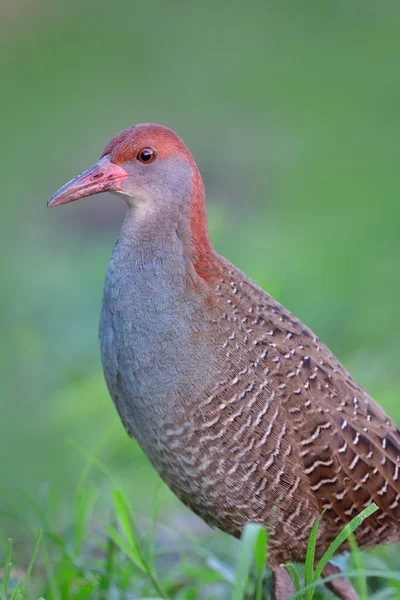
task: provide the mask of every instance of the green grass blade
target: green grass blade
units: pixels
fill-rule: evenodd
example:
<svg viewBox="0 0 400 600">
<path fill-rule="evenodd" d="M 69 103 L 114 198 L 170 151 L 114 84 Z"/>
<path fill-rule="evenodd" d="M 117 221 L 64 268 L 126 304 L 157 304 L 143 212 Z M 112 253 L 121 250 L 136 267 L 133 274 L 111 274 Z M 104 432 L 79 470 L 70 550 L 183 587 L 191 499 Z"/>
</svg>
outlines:
<svg viewBox="0 0 400 600">
<path fill-rule="evenodd" d="M 390 570 L 370 569 L 365 569 L 364 572 L 366 577 L 372 577 L 390 580 L 400 583 L 400 573 L 398 570 L 394 571 Z M 353 570 L 347 570 L 342 574 L 347 577 L 357 577 L 357 571 Z"/>
<path fill-rule="evenodd" d="M 147 536 L 148 541 L 147 548 L 147 553 L 148 561 L 152 568 L 154 568 L 154 557 L 155 539 L 157 523 L 158 514 L 160 505 L 160 492 L 163 482 L 160 477 L 157 481 L 156 487 L 154 495 L 153 505 L 151 515 L 150 527 Z"/>
<path fill-rule="evenodd" d="M 88 598 L 93 597 L 92 593 L 95 589 L 93 585 L 89 582 L 80 587 L 78 592 L 76 592 L 74 596 L 74 600 L 85 600 Z"/>
<path fill-rule="evenodd" d="M 75 556 L 79 555 L 81 551 L 82 545 L 85 539 L 88 528 L 90 514 L 93 512 L 93 508 L 96 500 L 97 490 L 90 488 L 84 491 L 78 491 L 76 494 L 76 515 L 74 520 L 72 536 L 73 540 L 73 551 Z"/>
<path fill-rule="evenodd" d="M 7 598 L 9 581 L 11 571 L 12 563 L 12 554 L 13 540 L 8 538 L 7 543 L 6 552 L 4 566 L 4 572 L 2 584 L 2 591 L 5 599 Z"/>
<path fill-rule="evenodd" d="M 115 562 L 115 553 L 116 545 L 113 539 L 109 535 L 106 542 L 105 556 L 105 560 L 104 573 L 100 580 L 100 589 L 103 591 L 109 591 L 113 578 L 114 574 Z"/>
<path fill-rule="evenodd" d="M 20 592 L 20 584 L 18 581 L 10 597 L 10 600 L 18 600 L 23 597 L 22 596 Z"/>
<path fill-rule="evenodd" d="M 52 600 L 61 600 L 61 593 L 57 581 L 53 562 L 50 557 L 49 547 L 48 540 L 49 535 L 47 533 L 43 539 L 42 548 L 42 561 L 43 563 L 47 581 L 51 595 Z"/>
<path fill-rule="evenodd" d="M 150 579 L 155 590 L 162 598 L 168 598 L 160 583 L 155 572 L 145 558 L 141 552 L 138 544 L 135 538 L 131 521 L 127 504 L 120 491 L 114 490 L 113 495 L 117 515 L 126 538 L 127 542 L 123 539 L 113 527 L 109 526 L 106 529 L 110 536 L 115 542 L 140 569 L 147 574 Z"/>
<path fill-rule="evenodd" d="M 256 587 L 257 593 L 256 600 L 261 600 L 262 588 L 262 579 L 266 560 L 267 542 L 267 538 L 265 530 L 262 525 L 255 523 L 247 523 L 243 531 L 237 564 L 235 578 L 232 600 L 243 600 L 245 596 L 245 592 L 252 563 L 254 561 L 256 572 Z"/>
<path fill-rule="evenodd" d="M 315 522 L 313 526 L 310 534 L 306 553 L 305 568 L 304 573 L 305 585 L 311 584 L 314 580 L 314 571 L 315 551 L 318 532 L 320 522 L 325 510 L 318 517 Z M 307 592 L 305 596 L 306 600 L 311 600 L 313 596 L 314 590 L 310 588 Z"/>
<path fill-rule="evenodd" d="M 295 589 L 296 590 L 294 591 L 300 595 L 296 596 L 302 600 L 303 597 L 301 591 L 301 584 L 299 575 L 295 567 L 292 563 L 287 563 L 283 565 L 279 565 L 282 567 L 285 567 L 289 572 L 292 578 L 294 585 Z"/>
<path fill-rule="evenodd" d="M 73 440 L 69 440 L 69 445 L 83 457 L 86 461 L 81 472 L 77 486 L 77 490 L 78 492 L 87 487 L 86 484 L 91 470 L 94 466 L 105 475 L 113 482 L 112 474 L 113 476 L 112 470 L 103 463 L 99 457 L 100 454 L 109 440 L 113 432 L 115 426 L 113 424 L 106 430 L 93 450 L 89 451 L 81 447 Z"/>
<path fill-rule="evenodd" d="M 319 579 L 322 573 L 323 569 L 343 542 L 360 526 L 362 522 L 376 511 L 378 507 L 375 503 L 371 503 L 368 507 L 364 509 L 361 513 L 352 519 L 342 530 L 328 548 L 319 562 L 314 574 L 315 580 Z"/>
<path fill-rule="evenodd" d="M 139 554 L 135 553 L 129 543 L 110 525 L 106 526 L 106 530 L 109 536 L 113 541 L 125 554 L 131 561 L 134 565 L 138 567 L 141 571 L 145 573 L 146 569 L 144 564 Z"/>
<path fill-rule="evenodd" d="M 24 594 L 27 589 L 27 586 L 28 582 L 33 566 L 35 560 L 40 546 L 43 533 L 43 530 L 39 530 L 36 539 L 34 549 L 32 553 L 30 561 L 24 578 L 21 589 L 21 593 Z"/>
<path fill-rule="evenodd" d="M 363 564 L 361 559 L 361 555 L 353 532 L 349 537 L 349 543 L 351 550 L 351 557 L 355 567 L 359 575 L 357 576 L 359 600 L 368 600 L 368 591 L 366 578 Z"/>
<path fill-rule="evenodd" d="M 114 502 L 117 514 L 122 529 L 125 536 L 128 541 L 130 550 L 129 556 L 134 557 L 134 561 L 142 570 L 146 570 L 144 564 L 138 545 L 133 532 L 132 525 L 129 513 L 128 507 L 120 491 L 116 490 L 113 493 Z"/>
<path fill-rule="evenodd" d="M 373 577 L 377 578 L 391 581 L 392 580 L 400 583 L 400 573 L 397 571 L 393 571 L 378 569 L 366 569 L 364 574 L 368 577 Z M 317 582 L 321 585 L 342 577 L 355 578 L 358 576 L 358 572 L 354 570 L 346 570 L 329 576 L 321 579 Z M 311 585 L 305 586 L 298 593 L 297 591 L 291 596 L 291 600 L 301 598 L 301 593 L 307 591 L 316 585 L 313 582 Z"/>
</svg>

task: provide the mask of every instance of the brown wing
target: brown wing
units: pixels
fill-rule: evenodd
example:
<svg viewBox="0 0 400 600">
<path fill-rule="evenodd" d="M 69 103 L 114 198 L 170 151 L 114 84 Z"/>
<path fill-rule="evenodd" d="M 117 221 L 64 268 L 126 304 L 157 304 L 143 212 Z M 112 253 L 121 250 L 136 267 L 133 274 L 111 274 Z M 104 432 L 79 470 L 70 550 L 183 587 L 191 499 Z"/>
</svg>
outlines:
<svg viewBox="0 0 400 600">
<path fill-rule="evenodd" d="M 400 516 L 400 435 L 394 424 L 374 401 L 351 379 L 340 365 L 335 366 L 326 362 L 323 366 L 310 357 L 309 376 L 302 378 L 308 393 L 304 395 L 304 418 L 295 424 L 296 434 L 302 447 L 301 454 L 305 470 L 310 480 L 311 488 L 319 503 L 330 511 L 335 523 L 347 522 L 373 501 L 382 509 L 375 517 L 375 537 L 386 538 L 392 534 L 395 540 L 400 536 L 399 522 Z M 288 402 L 289 409 L 295 405 L 292 397 Z"/>
<path fill-rule="evenodd" d="M 203 427 L 210 428 L 212 438 L 224 439 L 224 462 L 237 455 L 236 464 L 226 470 L 227 484 L 238 487 L 238 499 L 247 506 L 242 512 L 246 519 L 259 520 L 265 517 L 274 498 L 279 499 L 279 515 L 282 537 L 286 540 L 295 540 L 291 555 L 296 561 L 303 558 L 310 528 L 322 507 L 327 509 L 322 526 L 320 550 L 341 530 L 342 526 L 373 500 L 379 505 L 380 512 L 367 520 L 356 533 L 361 546 L 400 539 L 400 498 L 399 475 L 400 436 L 395 426 L 380 408 L 349 375 L 317 337 L 296 318 L 233 266 L 224 261 L 224 270 L 216 288 L 215 307 L 216 341 L 221 347 L 221 381 L 199 406 Z M 257 505 L 253 514 L 248 507 Z"/>
<path fill-rule="evenodd" d="M 274 300 L 250 283 L 246 282 L 253 294 L 261 291 L 263 304 L 259 306 L 259 324 L 264 330 L 261 341 L 270 347 L 270 356 L 275 354 L 275 376 L 281 395 L 281 401 L 286 410 L 300 447 L 300 454 L 305 473 L 309 478 L 311 489 L 321 508 L 327 509 L 326 518 L 332 522 L 333 529 L 337 530 L 373 501 L 377 504 L 380 510 L 358 530 L 357 537 L 362 546 L 400 539 L 400 432 L 383 410 L 358 384 L 313 333 Z"/>
</svg>

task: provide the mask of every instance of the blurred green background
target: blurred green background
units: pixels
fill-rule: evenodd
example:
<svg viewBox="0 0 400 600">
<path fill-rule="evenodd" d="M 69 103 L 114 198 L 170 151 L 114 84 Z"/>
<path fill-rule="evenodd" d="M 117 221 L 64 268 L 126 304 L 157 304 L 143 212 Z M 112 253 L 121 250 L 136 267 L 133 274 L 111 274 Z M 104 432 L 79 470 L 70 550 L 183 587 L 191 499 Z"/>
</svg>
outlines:
<svg viewBox="0 0 400 600">
<path fill-rule="evenodd" d="M 135 123 L 151 121 L 166 124 L 182 136 L 200 166 L 206 186 L 212 239 L 217 250 L 245 271 L 316 331 L 365 387 L 400 424 L 400 323 L 398 313 L 400 289 L 400 187 L 399 172 L 400 106 L 400 3 L 396 0 L 213 2 L 105 0 L 60 2 L 3 0 L 0 9 L 1 212 L 2 232 L 1 307 L 2 324 L 1 347 L 2 383 L 0 429 L 0 476 L 2 517 L 22 492 L 38 498 L 46 487 L 56 491 L 67 511 L 88 456 L 94 456 L 112 472 L 112 477 L 96 464 L 87 477 L 107 495 L 116 484 L 124 486 L 141 511 L 151 504 L 157 477 L 134 442 L 126 437 L 105 387 L 100 364 L 97 330 L 104 275 L 124 212 L 123 201 L 109 195 L 98 196 L 48 212 L 45 200 L 61 185 L 96 161 L 107 141 L 118 131 Z M 160 493 L 167 518 L 190 518 L 164 487 Z M 7 534 L 16 535 L 21 523 L 5 518 Z"/>
</svg>

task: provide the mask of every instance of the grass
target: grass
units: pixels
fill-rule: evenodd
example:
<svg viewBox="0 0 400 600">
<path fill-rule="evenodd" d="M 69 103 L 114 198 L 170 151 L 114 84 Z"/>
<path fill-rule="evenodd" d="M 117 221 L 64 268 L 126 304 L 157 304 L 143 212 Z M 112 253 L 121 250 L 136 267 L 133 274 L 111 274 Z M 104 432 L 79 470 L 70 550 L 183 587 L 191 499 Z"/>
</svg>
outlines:
<svg viewBox="0 0 400 600">
<path fill-rule="evenodd" d="M 22 580 L 16 582 L 9 594 L 9 586 L 12 570 L 12 556 L 13 540 L 8 538 L 5 554 L 3 573 L 0 590 L 0 600 L 23 600 L 28 597 L 29 590 L 28 583 L 31 573 L 41 541 L 43 531 L 39 529 L 36 540 L 29 564 Z"/>
<path fill-rule="evenodd" d="M 300 583 L 300 578 L 294 566 L 291 564 L 282 565 L 288 569 L 293 579 L 296 593 L 293 597 L 300 598 L 300 600 L 312 600 L 317 586 L 321 579 L 322 573 L 324 568 L 332 558 L 343 542 L 347 540 L 366 518 L 378 510 L 378 506 L 374 503 L 372 503 L 349 522 L 342 530 L 328 548 L 314 570 L 316 544 L 319 524 L 322 517 L 323 513 L 317 518 L 311 532 L 307 549 L 304 570 L 304 586 L 302 587 Z M 361 563 L 359 563 L 359 581 L 362 580 L 362 589 L 365 590 L 365 578 Z M 357 547 L 353 540 L 353 548 Z M 366 600 L 365 596 L 360 600 Z"/>
<path fill-rule="evenodd" d="M 254 560 L 255 572 L 254 595 L 255 600 L 262 600 L 263 592 L 263 576 L 265 568 L 265 558 L 267 554 L 267 538 L 265 528 L 259 524 L 253 523 L 248 523 L 244 528 L 241 541 L 241 545 L 238 557 L 232 600 L 241 600 L 244 598 L 250 572 L 250 566 Z"/>
<path fill-rule="evenodd" d="M 28 566 L 25 571 L 14 566 L 17 557 L 13 550 L 12 540 L 8 540 L 5 546 L 0 594 L 0 600 L 83 600 L 87 598 L 98 600 L 164 599 L 175 600 L 215 599 L 248 600 L 261 600 L 268 597 L 270 578 L 265 563 L 268 541 L 264 527 L 256 523 L 249 523 L 245 526 L 239 546 L 235 565 L 227 563 L 209 548 L 205 548 L 198 539 L 190 539 L 188 544 L 172 546 L 163 542 L 158 533 L 154 535 L 155 523 L 144 529 L 122 492 L 118 490 L 113 492 L 113 505 L 108 524 L 96 523 L 95 495 L 92 489 L 86 494 L 77 498 L 73 520 L 62 534 L 51 527 L 43 505 L 40 512 L 43 528 L 38 530 Z M 290 563 L 281 566 L 288 569 L 293 579 L 296 591 L 292 598 L 304 600 L 330 597 L 321 584 L 335 577 L 321 578 L 323 568 L 362 522 L 378 508 L 372 504 L 350 522 L 335 539 L 314 568 L 314 560 L 318 527 L 323 515 L 318 518 L 310 535 L 303 576 L 300 568 Z M 349 567 L 342 573 L 352 579 L 358 589 L 360 600 L 400 597 L 400 572 L 388 569 L 366 568 L 353 540 Z M 370 577 L 380 583 L 369 590 L 366 584 Z"/>
</svg>

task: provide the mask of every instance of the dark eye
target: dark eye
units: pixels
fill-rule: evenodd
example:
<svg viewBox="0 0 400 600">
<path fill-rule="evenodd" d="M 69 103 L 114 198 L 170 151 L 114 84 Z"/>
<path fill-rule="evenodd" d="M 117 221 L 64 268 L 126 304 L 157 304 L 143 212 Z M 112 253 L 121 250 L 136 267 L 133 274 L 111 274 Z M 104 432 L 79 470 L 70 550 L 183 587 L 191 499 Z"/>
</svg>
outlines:
<svg viewBox="0 0 400 600">
<path fill-rule="evenodd" d="M 155 158 L 156 155 L 154 150 L 150 147 L 146 147 L 139 151 L 137 155 L 137 159 L 143 163 L 148 163 L 152 162 Z"/>
</svg>

